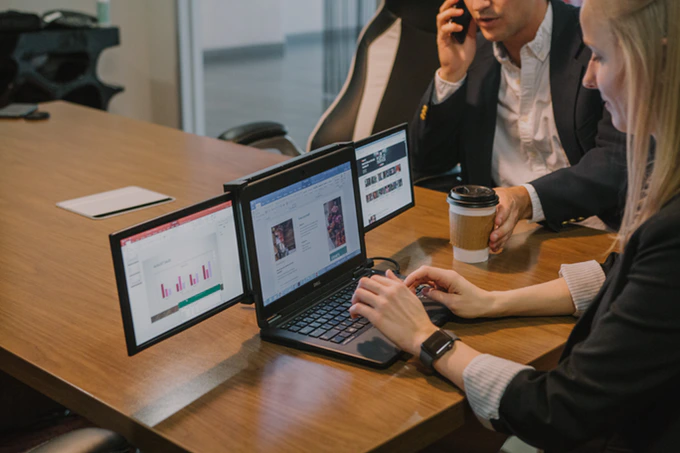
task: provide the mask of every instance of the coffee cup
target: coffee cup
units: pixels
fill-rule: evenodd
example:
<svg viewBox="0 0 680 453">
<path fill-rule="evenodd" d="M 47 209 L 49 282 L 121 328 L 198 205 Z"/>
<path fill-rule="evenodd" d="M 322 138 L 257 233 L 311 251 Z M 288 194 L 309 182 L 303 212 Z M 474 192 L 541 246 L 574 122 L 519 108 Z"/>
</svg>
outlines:
<svg viewBox="0 0 680 453">
<path fill-rule="evenodd" d="M 461 185 L 453 188 L 448 195 L 450 227 L 450 240 L 453 246 L 453 254 L 455 260 L 467 263 L 478 263 L 488 260 L 489 252 L 488 243 L 490 234 L 493 230 L 496 210 L 499 200 L 495 191 L 487 187 L 475 185 Z"/>
</svg>

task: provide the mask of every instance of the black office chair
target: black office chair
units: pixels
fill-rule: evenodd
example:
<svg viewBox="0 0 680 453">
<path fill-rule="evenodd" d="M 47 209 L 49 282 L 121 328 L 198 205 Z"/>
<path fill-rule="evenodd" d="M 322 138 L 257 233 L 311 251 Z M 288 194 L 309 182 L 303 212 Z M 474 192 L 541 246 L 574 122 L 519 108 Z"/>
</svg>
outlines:
<svg viewBox="0 0 680 453">
<path fill-rule="evenodd" d="M 436 42 L 436 17 L 442 0 L 384 0 L 375 16 L 362 30 L 352 64 L 346 82 L 338 96 L 321 118 L 309 139 L 306 152 L 336 142 L 359 140 L 372 134 L 412 119 L 422 97 L 439 65 Z M 220 135 L 220 139 L 263 149 L 277 149 L 287 155 L 298 155 L 303 152 L 291 140 L 284 125 L 273 122 L 248 124 L 230 129 Z"/>
</svg>

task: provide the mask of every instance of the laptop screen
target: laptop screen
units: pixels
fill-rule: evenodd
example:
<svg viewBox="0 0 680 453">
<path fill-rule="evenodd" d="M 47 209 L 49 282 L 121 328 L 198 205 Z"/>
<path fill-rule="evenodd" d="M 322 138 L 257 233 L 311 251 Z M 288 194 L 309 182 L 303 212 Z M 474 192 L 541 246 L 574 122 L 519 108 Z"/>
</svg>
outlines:
<svg viewBox="0 0 680 453">
<path fill-rule="evenodd" d="M 219 306 L 234 299 L 244 293 L 233 206 L 230 200 L 194 213 L 120 239 L 121 254 L 136 346 L 149 342 Z"/>
<path fill-rule="evenodd" d="M 368 139 L 357 146 L 355 151 L 357 162 L 360 195 L 362 206 L 364 228 L 375 223 L 412 204 L 414 200 L 412 190 L 408 156 L 406 130 L 400 129 L 391 134 L 374 140 Z"/>
<path fill-rule="evenodd" d="M 328 272 L 361 253 L 361 248 L 352 174 L 350 162 L 346 162 L 335 167 L 272 192 L 251 201 L 250 205 L 263 303 L 267 306 L 310 281 Z"/>
</svg>

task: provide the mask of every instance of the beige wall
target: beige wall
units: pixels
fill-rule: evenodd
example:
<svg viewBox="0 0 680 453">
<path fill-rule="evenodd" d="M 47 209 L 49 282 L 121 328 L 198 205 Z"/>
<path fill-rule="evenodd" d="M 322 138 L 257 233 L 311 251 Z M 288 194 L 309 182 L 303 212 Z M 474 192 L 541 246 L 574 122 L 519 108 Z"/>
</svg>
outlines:
<svg viewBox="0 0 680 453">
<path fill-rule="evenodd" d="M 176 14 L 176 2 L 172 0 L 111 0 L 111 23 L 120 28 L 120 46 L 106 50 L 102 53 L 99 64 L 98 73 L 101 79 L 108 83 L 125 86 L 125 91 L 113 97 L 109 107 L 109 111 L 132 118 L 180 128 L 179 73 Z M 0 10 L 13 9 L 21 11 L 41 13 L 51 9 L 67 9 L 81 11 L 95 15 L 96 9 L 96 0 L 0 0 Z"/>
</svg>

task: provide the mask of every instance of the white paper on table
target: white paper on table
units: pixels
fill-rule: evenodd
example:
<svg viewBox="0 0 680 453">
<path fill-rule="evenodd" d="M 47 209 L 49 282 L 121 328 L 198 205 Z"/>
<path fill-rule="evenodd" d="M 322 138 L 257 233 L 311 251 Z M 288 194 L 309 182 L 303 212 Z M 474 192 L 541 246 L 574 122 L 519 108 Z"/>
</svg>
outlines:
<svg viewBox="0 0 680 453">
<path fill-rule="evenodd" d="M 176 200 L 172 197 L 135 186 L 129 186 L 123 188 L 65 201 L 57 203 L 58 207 L 65 209 L 92 219 L 101 219 L 125 213 Z"/>
</svg>

